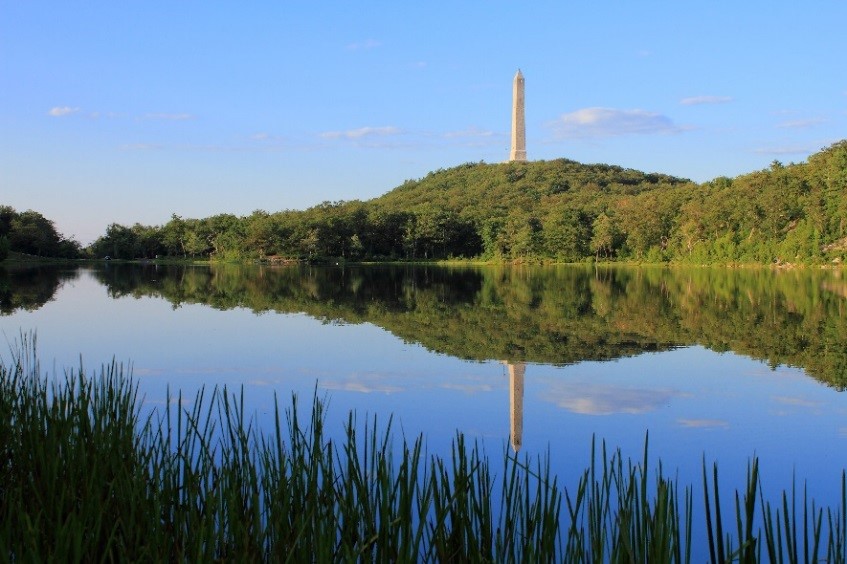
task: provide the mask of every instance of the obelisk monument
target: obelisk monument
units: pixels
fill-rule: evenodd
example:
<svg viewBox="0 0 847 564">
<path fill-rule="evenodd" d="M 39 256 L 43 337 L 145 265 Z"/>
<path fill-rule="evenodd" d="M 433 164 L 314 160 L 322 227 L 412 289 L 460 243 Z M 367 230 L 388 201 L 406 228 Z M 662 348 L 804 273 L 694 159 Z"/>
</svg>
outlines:
<svg viewBox="0 0 847 564">
<path fill-rule="evenodd" d="M 514 452 L 519 452 L 522 446 L 523 422 L 523 409 L 524 379 L 526 364 L 521 362 L 515 363 L 504 361 L 508 368 L 509 376 L 510 416 L 510 442 Z"/>
<path fill-rule="evenodd" d="M 524 77 L 519 69 L 513 79 L 513 92 L 512 123 L 510 161 L 526 162 L 525 110 L 524 85 Z"/>
</svg>

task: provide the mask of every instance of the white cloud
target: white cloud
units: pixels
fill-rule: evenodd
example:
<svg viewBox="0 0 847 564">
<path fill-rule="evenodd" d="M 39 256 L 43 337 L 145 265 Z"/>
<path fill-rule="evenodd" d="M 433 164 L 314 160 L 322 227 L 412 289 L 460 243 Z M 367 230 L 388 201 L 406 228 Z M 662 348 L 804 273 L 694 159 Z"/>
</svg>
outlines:
<svg viewBox="0 0 847 564">
<path fill-rule="evenodd" d="M 775 156 L 788 155 L 806 155 L 814 152 L 818 150 L 810 147 L 796 146 L 783 146 L 785 147 L 762 148 L 755 149 L 754 153 L 758 154 Z"/>
<path fill-rule="evenodd" d="M 125 144 L 120 147 L 121 150 L 130 151 L 142 151 L 157 150 L 162 149 L 162 145 L 157 144 L 137 143 L 132 144 Z"/>
<path fill-rule="evenodd" d="M 76 107 L 72 108 L 73 107 L 64 106 L 60 107 L 54 107 L 49 110 L 48 114 L 53 117 L 62 117 L 76 113 L 80 111 L 80 108 Z"/>
<path fill-rule="evenodd" d="M 775 127 L 782 128 L 790 128 L 797 129 L 808 128 L 813 127 L 825 123 L 825 120 L 820 118 L 811 118 L 809 119 L 793 120 L 780 123 Z"/>
<path fill-rule="evenodd" d="M 791 405 L 801 407 L 813 408 L 817 408 L 821 405 L 819 402 L 812 401 L 805 398 L 788 396 L 774 396 L 773 399 L 775 402 L 787 405 Z"/>
<path fill-rule="evenodd" d="M 467 394 L 474 394 L 482 392 L 491 392 L 495 390 L 493 386 L 489 385 L 474 385 L 448 384 L 441 386 L 445 389 L 459 391 L 463 392 Z"/>
<path fill-rule="evenodd" d="M 545 399 L 572 412 L 585 415 L 607 415 L 623 413 L 632 414 L 640 414 L 653 411 L 667 404 L 681 393 L 672 390 L 623 388 L 615 386 L 574 383 L 570 384 L 557 384 L 545 395 Z"/>
<path fill-rule="evenodd" d="M 372 39 L 368 39 L 360 42 L 355 42 L 347 45 L 346 48 L 348 50 L 366 50 L 375 48 L 379 47 L 383 44 L 376 40 Z"/>
<path fill-rule="evenodd" d="M 181 121 L 190 120 L 196 117 L 192 115 L 187 113 L 149 113 L 144 116 L 144 119 L 149 120 L 160 120 Z"/>
<path fill-rule="evenodd" d="M 717 419 L 679 419 L 678 423 L 684 427 L 695 428 L 728 428 L 730 424 L 726 421 Z"/>
<path fill-rule="evenodd" d="M 558 138 L 572 138 L 572 139 L 629 135 L 660 134 L 677 133 L 685 129 L 675 125 L 670 118 L 661 114 L 639 109 L 626 110 L 598 107 L 580 109 L 571 113 L 565 114 L 551 124 Z"/>
<path fill-rule="evenodd" d="M 693 105 L 716 104 L 722 104 L 731 102 L 734 98 L 727 96 L 696 96 L 684 98 L 678 102 L 682 105 Z"/>
<path fill-rule="evenodd" d="M 494 131 L 482 130 L 472 126 L 464 130 L 448 132 L 444 134 L 444 137 L 449 139 L 462 138 L 489 138 L 495 135 Z"/>
<path fill-rule="evenodd" d="M 128 117 L 124 114 L 113 112 L 109 112 L 93 111 L 88 114 L 88 118 L 93 120 L 106 119 L 118 119 Z"/>
<path fill-rule="evenodd" d="M 440 384 L 441 388 L 449 390 L 460 391 L 469 394 L 484 393 L 496 391 L 500 391 L 502 387 L 495 387 L 488 378 L 481 378 L 468 376 L 458 381 L 451 381 Z"/>
<path fill-rule="evenodd" d="M 321 387 L 327 390 L 336 391 L 342 391 L 364 393 L 378 393 L 389 394 L 403 392 L 404 388 L 399 386 L 387 383 L 385 375 L 353 375 L 345 380 L 325 381 L 321 383 Z"/>
<path fill-rule="evenodd" d="M 402 130 L 393 126 L 384 126 L 380 127 L 363 127 L 356 129 L 341 131 L 333 131 L 321 133 L 320 136 L 326 139 L 347 139 L 354 140 L 363 138 L 376 136 L 381 137 L 400 134 Z"/>
</svg>

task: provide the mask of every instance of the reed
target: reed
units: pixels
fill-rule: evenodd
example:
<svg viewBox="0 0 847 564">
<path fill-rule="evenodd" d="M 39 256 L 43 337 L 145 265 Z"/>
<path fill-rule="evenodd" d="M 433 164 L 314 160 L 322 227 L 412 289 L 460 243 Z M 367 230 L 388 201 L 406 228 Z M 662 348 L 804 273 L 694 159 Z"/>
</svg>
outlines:
<svg viewBox="0 0 847 564">
<path fill-rule="evenodd" d="M 169 393 L 166 407 L 142 418 L 137 386 L 118 363 L 107 364 L 88 377 L 82 366 L 51 379 L 42 373 L 36 356 L 34 338 L 23 338 L 21 347 L 0 364 L 0 561 L 311 561 L 424 562 L 445 561 L 690 562 L 694 519 L 693 489 L 664 474 L 661 463 L 651 470 L 646 439 L 642 458 L 635 462 L 592 441 L 590 463 L 573 490 L 561 487 L 551 470 L 548 455 L 523 459 L 505 449 L 501 465 L 494 466 L 482 447 L 457 433 L 449 457 L 427 455 L 423 437 L 396 439 L 391 419 L 382 424 L 374 417 L 361 421 L 351 412 L 340 440 L 331 439 L 325 429 L 325 402 L 315 394 L 307 411 L 294 396 L 287 410 L 276 407 L 273 429 L 259 430 L 245 407 L 243 394 L 223 389 L 201 390 L 191 400 Z M 847 562 L 847 479 L 843 474 L 838 507 L 821 509 L 804 494 L 798 508 L 795 487 L 774 507 L 762 496 L 757 460 L 752 459 L 744 493 L 735 492 L 734 523 L 724 520 L 717 470 L 703 463 L 704 532 L 710 553 L 694 555 L 695 561 L 730 562 L 785 562 Z"/>
</svg>

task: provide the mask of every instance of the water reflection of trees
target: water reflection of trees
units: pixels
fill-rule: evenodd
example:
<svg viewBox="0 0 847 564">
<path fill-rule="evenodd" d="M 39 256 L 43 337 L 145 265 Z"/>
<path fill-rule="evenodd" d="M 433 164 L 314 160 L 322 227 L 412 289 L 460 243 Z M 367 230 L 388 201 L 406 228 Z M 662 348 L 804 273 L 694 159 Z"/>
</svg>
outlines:
<svg viewBox="0 0 847 564">
<path fill-rule="evenodd" d="M 78 272 L 74 269 L 60 268 L 48 266 L 20 267 L 0 267 L 0 315 L 9 315 L 19 310 L 33 311 L 38 309 L 52 299 L 57 291 L 65 281 L 77 278 Z"/>
<path fill-rule="evenodd" d="M 433 298 L 446 305 L 469 303 L 478 291 L 482 276 L 478 271 L 429 268 L 368 267 L 364 268 L 289 268 L 234 266 L 191 267 L 146 265 L 138 267 L 122 265 L 94 271 L 95 278 L 108 287 L 109 296 L 162 296 L 178 307 L 183 304 L 199 303 L 219 309 L 248 308 L 256 312 L 275 311 L 283 313 L 304 311 L 322 319 L 355 323 L 369 320 L 374 311 L 397 312 L 415 311 Z"/>
<path fill-rule="evenodd" d="M 717 351 L 732 351 L 766 361 L 772 366 L 787 364 L 805 368 L 810 375 L 839 388 L 847 387 L 847 325 L 845 318 L 847 284 L 841 272 L 708 269 L 553 267 L 533 268 L 349 267 L 343 268 L 216 266 L 206 267 L 109 265 L 93 271 L 112 296 L 162 296 L 176 307 L 192 302 L 220 309 L 248 308 L 254 311 L 303 312 L 327 322 L 374 323 L 411 342 L 417 342 L 434 351 L 474 360 L 490 359 L 557 364 L 616 358 L 697 343 Z"/>
</svg>

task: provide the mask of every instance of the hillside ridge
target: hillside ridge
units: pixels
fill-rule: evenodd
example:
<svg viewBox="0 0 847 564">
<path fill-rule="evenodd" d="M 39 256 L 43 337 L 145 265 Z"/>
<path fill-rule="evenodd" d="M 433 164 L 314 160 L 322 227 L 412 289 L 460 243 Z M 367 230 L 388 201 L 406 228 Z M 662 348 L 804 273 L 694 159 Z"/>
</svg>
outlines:
<svg viewBox="0 0 847 564">
<path fill-rule="evenodd" d="M 803 163 L 785 165 L 775 160 L 770 167 L 733 178 L 720 177 L 701 184 L 661 173 L 647 173 L 614 165 L 580 163 L 566 159 L 490 164 L 473 162 L 434 171 L 417 180 L 409 180 L 381 196 L 366 201 L 326 202 L 305 210 L 256 211 L 246 217 L 226 213 L 200 219 L 173 216 L 164 226 L 112 225 L 86 250 L 87 256 L 131 259 L 167 256 L 232 261 L 257 260 L 351 261 L 474 259 L 498 261 L 614 261 L 706 263 L 813 264 L 840 263 L 847 259 L 847 143 L 844 139 L 812 155 Z M 0 221 L 0 242 L 15 252 L 34 231 L 1 231 L 13 223 Z M 4 217 L 16 218 L 14 210 L 4 207 Z"/>
</svg>

